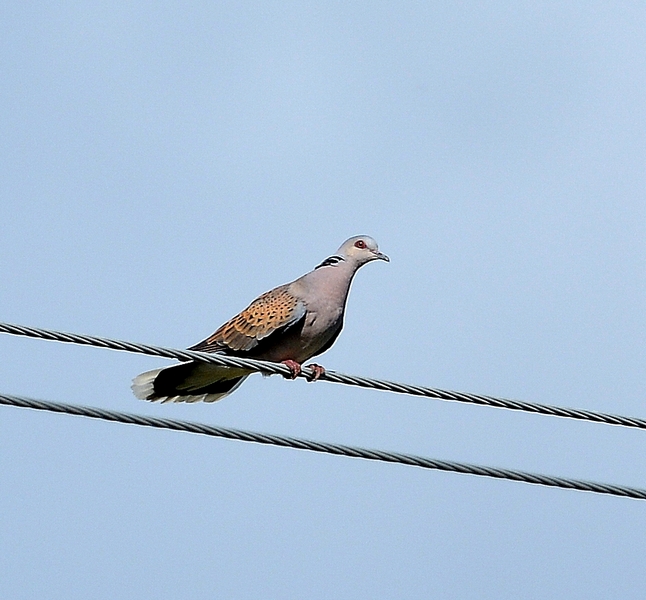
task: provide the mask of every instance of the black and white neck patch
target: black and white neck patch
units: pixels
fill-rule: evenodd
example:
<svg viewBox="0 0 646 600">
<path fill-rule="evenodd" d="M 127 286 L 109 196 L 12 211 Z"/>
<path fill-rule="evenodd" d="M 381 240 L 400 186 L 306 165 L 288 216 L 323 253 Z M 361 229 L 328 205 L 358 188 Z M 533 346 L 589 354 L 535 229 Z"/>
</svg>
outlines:
<svg viewBox="0 0 646 600">
<path fill-rule="evenodd" d="M 328 266 L 334 266 L 346 260 L 343 257 L 338 255 L 332 255 L 324 260 L 323 262 L 318 265 L 315 269 Z"/>
</svg>

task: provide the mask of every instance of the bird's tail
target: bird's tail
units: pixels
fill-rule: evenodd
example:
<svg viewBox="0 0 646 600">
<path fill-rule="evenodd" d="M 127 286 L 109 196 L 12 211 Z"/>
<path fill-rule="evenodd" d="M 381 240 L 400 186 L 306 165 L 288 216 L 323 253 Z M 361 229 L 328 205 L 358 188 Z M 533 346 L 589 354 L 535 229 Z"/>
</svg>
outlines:
<svg viewBox="0 0 646 600">
<path fill-rule="evenodd" d="M 237 389 L 251 372 L 243 369 L 220 366 L 201 362 L 190 361 L 142 373 L 133 379 L 132 389 L 136 397 L 144 400 L 164 402 L 214 402 L 228 395 Z"/>
</svg>

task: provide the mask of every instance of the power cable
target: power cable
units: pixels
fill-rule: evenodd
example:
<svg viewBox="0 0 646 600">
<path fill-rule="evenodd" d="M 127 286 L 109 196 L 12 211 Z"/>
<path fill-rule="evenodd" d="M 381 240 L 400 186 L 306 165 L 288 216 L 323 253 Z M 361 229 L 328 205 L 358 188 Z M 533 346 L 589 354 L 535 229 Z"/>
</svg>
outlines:
<svg viewBox="0 0 646 600">
<path fill-rule="evenodd" d="M 646 429 L 646 419 L 617 415 L 594 411 L 562 407 L 495 397 L 484 395 L 452 391 L 345 374 L 327 370 L 319 380 L 366 388 L 449 401 L 480 405 L 538 414 L 640 429 Z M 224 366 L 240 367 L 268 374 L 291 375 L 291 371 L 283 364 L 243 358 L 185 350 L 179 350 L 94 336 L 65 333 L 52 330 L 18 325 L 0 322 L 0 333 L 105 348 L 122 351 L 183 360 L 196 360 Z M 311 378 L 313 374 L 310 368 L 304 367 L 300 377 Z"/>
<path fill-rule="evenodd" d="M 642 489 L 531 473 L 436 459 L 407 454 L 383 451 L 323 442 L 319 442 L 298 438 L 253 432 L 179 420 L 125 413 L 111 410 L 52 402 L 4 394 L 0 394 L 0 404 L 17 407 L 80 416 L 109 421 L 155 428 L 187 432 L 221 438 L 305 450 L 315 452 L 419 467 L 423 468 L 520 482 L 537 485 L 596 493 L 642 500 L 646 500 L 646 490 Z"/>
</svg>

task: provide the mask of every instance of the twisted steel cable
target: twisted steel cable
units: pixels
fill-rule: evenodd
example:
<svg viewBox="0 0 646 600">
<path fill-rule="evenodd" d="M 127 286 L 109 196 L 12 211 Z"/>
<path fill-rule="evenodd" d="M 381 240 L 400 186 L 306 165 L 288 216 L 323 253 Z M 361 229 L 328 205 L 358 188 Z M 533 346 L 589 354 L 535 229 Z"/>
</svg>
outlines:
<svg viewBox="0 0 646 600">
<path fill-rule="evenodd" d="M 480 405 L 545 415 L 641 429 L 646 429 L 646 419 L 617 415 L 594 411 L 556 406 L 440 389 L 343 374 L 333 371 L 326 371 L 319 380 L 366 388 L 449 401 Z M 0 322 L 0 333 L 105 348 L 122 351 L 183 360 L 196 360 L 224 366 L 241 367 L 271 375 L 276 374 L 291 376 L 291 371 L 284 365 L 279 363 L 185 350 L 179 350 L 94 336 L 65 333 L 41 328 L 29 327 Z M 304 367 L 300 376 L 307 379 L 313 376 L 311 369 Z"/>
<path fill-rule="evenodd" d="M 531 473 L 514 470 L 489 467 L 451 461 L 447 461 L 407 454 L 383 451 L 276 435 L 253 432 L 172 419 L 125 413 L 105 409 L 37 400 L 29 398 L 0 394 L 0 404 L 4 405 L 79 416 L 127 424 L 186 432 L 228 439 L 311 451 L 315 452 L 383 462 L 401 464 L 423 468 L 521 482 L 530 484 L 589 492 L 642 500 L 646 500 L 646 490 L 642 489 Z"/>
</svg>

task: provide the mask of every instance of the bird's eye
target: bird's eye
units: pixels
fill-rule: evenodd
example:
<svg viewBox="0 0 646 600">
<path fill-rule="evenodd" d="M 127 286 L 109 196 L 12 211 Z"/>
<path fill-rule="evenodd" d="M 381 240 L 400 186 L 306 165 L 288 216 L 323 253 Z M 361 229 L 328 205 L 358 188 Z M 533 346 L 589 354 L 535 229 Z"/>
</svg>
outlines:
<svg viewBox="0 0 646 600">
<path fill-rule="evenodd" d="M 362 240 L 357 240 L 354 245 L 358 248 L 361 249 L 365 249 L 366 247 L 366 243 Z"/>
</svg>

